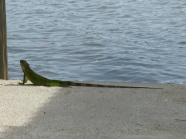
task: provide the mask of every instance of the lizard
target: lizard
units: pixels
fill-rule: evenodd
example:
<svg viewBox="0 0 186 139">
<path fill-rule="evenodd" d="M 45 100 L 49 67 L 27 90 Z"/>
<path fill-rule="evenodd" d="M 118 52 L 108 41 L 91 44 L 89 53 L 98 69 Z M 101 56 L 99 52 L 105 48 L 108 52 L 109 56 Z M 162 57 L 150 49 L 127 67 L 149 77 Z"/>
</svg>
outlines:
<svg viewBox="0 0 186 139">
<path fill-rule="evenodd" d="M 70 81 L 53 80 L 51 79 L 46 78 L 34 72 L 30 67 L 26 60 L 20 60 L 20 64 L 23 72 L 24 73 L 23 78 L 23 82 L 19 84 L 25 84 L 29 79 L 34 85 L 51 86 L 65 87 L 74 86 L 80 86 L 95 87 L 99 87 L 116 88 L 138 88 L 155 89 L 163 89 L 161 88 L 144 87 L 128 86 L 122 86 L 106 85 L 97 84 L 85 83 L 81 83 Z"/>
</svg>

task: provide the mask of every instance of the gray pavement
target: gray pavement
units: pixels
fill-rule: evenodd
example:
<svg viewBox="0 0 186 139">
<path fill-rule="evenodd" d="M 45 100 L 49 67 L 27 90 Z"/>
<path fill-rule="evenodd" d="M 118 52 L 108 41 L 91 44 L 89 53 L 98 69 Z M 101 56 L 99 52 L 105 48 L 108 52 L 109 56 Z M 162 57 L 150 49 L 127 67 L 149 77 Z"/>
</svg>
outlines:
<svg viewBox="0 0 186 139">
<path fill-rule="evenodd" d="M 0 80 L 0 138 L 3 139 L 186 139 L 186 85 L 166 84 L 141 84 L 119 83 L 115 83 L 115 85 L 147 86 L 154 87 L 161 87 L 164 89 L 134 89 L 106 88 L 84 87 L 73 87 L 69 88 L 51 87 L 28 85 L 23 86 L 18 84 L 17 86 L 18 80 L 12 80 L 6 81 Z"/>
</svg>

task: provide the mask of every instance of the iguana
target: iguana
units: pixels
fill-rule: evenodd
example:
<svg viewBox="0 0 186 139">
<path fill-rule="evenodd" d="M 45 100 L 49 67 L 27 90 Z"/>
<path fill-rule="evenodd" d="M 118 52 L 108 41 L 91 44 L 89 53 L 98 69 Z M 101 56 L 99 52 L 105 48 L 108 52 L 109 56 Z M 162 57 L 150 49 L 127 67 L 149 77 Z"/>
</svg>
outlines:
<svg viewBox="0 0 186 139">
<path fill-rule="evenodd" d="M 95 84 L 85 83 L 79 83 L 75 82 L 67 81 L 54 80 L 48 79 L 34 72 L 30 67 L 26 60 L 20 60 L 20 64 L 23 72 L 24 74 L 23 79 L 23 83 L 19 83 L 21 84 L 25 84 L 29 79 L 34 85 L 51 86 L 58 86 L 62 87 L 75 86 L 81 86 L 96 87 L 100 87 L 117 88 L 139 88 L 156 89 L 163 89 L 161 88 L 142 87 L 126 86 L 122 86 L 106 85 Z"/>
</svg>

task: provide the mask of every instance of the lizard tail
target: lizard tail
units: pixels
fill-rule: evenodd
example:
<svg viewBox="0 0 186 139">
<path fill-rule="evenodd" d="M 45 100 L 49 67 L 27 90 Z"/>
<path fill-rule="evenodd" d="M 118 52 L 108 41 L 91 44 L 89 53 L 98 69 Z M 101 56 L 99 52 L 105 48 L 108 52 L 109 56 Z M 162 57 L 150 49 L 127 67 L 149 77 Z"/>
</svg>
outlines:
<svg viewBox="0 0 186 139">
<path fill-rule="evenodd" d="M 67 84 L 67 86 L 79 86 L 94 87 L 100 87 L 115 88 L 141 88 L 156 89 L 160 89 L 162 88 L 157 88 L 147 87 L 143 87 L 129 86 L 121 86 L 107 85 L 94 84 L 88 83 L 80 83 L 68 81 L 66 82 Z"/>
</svg>

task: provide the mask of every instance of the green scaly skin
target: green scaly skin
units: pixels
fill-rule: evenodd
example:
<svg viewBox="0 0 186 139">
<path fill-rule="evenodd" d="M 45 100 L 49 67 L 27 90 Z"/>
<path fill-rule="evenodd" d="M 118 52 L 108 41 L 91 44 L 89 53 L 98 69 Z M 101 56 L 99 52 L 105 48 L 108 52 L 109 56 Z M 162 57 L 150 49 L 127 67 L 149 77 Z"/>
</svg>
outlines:
<svg viewBox="0 0 186 139">
<path fill-rule="evenodd" d="M 67 87 L 70 86 L 83 86 L 96 87 L 100 87 L 117 88 L 138 88 L 155 89 L 163 89 L 161 88 L 157 88 L 145 87 L 141 87 L 125 86 L 120 86 L 104 85 L 95 84 L 85 83 L 79 83 L 75 82 L 67 81 L 54 80 L 48 79 L 34 72 L 30 67 L 26 60 L 20 60 L 21 67 L 24 74 L 23 79 L 23 83 L 19 83 L 21 84 L 25 84 L 29 79 L 34 85 L 51 86 Z"/>
</svg>

